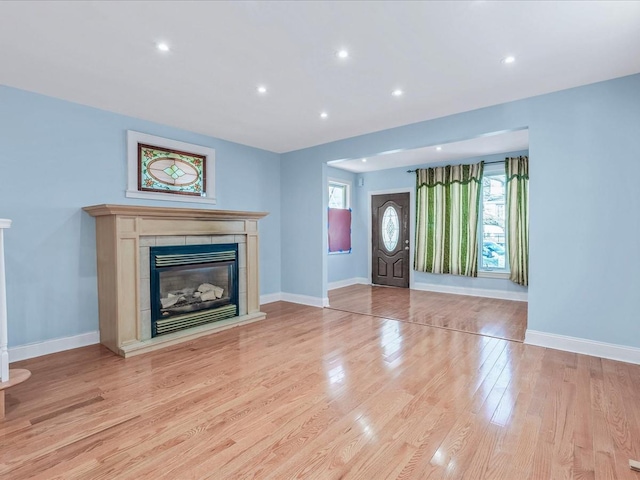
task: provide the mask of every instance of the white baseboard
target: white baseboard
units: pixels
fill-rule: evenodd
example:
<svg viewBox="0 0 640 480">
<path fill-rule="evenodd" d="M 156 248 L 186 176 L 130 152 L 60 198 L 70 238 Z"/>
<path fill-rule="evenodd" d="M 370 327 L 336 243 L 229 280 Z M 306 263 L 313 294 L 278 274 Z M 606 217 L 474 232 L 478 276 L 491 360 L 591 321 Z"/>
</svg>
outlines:
<svg viewBox="0 0 640 480">
<path fill-rule="evenodd" d="M 99 331 L 95 331 L 69 337 L 60 338 L 29 344 L 9 348 L 9 361 L 14 362 L 68 350 L 95 344 L 100 343 L 100 338 Z"/>
<path fill-rule="evenodd" d="M 483 297 L 527 302 L 528 294 L 524 292 L 515 292 L 503 290 L 499 290 L 472 288 L 461 287 L 422 283 L 415 283 L 411 288 L 415 290 L 429 291 L 434 292 Z"/>
<path fill-rule="evenodd" d="M 332 290 L 349 286 L 357 284 L 370 284 L 367 278 L 363 277 L 353 277 L 355 278 L 346 279 L 338 281 L 328 283 L 328 290 Z"/>
<path fill-rule="evenodd" d="M 321 308 L 328 305 L 328 298 L 315 297 L 311 296 L 294 294 L 283 292 L 281 294 L 281 300 L 288 302 L 295 303 L 317 307 Z"/>
<path fill-rule="evenodd" d="M 276 293 L 261 295 L 260 298 L 260 305 L 271 303 L 282 300 L 282 295 L 281 291 Z"/>
<path fill-rule="evenodd" d="M 527 329 L 525 335 L 525 344 L 538 346 L 604 358 L 636 364 L 640 364 L 640 348 L 626 346 L 602 342 L 580 338 L 543 332 Z"/>
<path fill-rule="evenodd" d="M 260 296 L 260 305 L 271 303 L 278 301 L 284 301 L 312 306 L 321 307 L 329 306 L 329 301 L 328 297 L 322 298 L 288 293 L 280 292 L 263 295 Z"/>
</svg>

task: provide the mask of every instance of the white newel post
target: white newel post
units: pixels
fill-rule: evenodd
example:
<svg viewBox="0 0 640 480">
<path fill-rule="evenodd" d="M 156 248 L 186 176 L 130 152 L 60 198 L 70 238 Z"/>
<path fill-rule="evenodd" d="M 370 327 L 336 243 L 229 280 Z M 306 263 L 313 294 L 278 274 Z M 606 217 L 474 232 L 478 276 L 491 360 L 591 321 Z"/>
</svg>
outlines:
<svg viewBox="0 0 640 480">
<path fill-rule="evenodd" d="M 29 378 L 31 374 L 27 369 L 17 369 L 9 370 L 7 314 L 6 289 L 4 246 L 3 240 L 4 230 L 10 228 L 12 221 L 7 219 L 0 219 L 0 420 L 5 419 L 5 390 L 13 386 L 20 384 Z"/>
<path fill-rule="evenodd" d="M 3 237 L 4 229 L 10 228 L 12 221 L 7 219 L 0 219 L 0 382 L 9 382 L 9 369 L 8 346 L 8 332 L 7 325 L 8 321 L 7 314 L 6 289 L 5 270 Z"/>
</svg>

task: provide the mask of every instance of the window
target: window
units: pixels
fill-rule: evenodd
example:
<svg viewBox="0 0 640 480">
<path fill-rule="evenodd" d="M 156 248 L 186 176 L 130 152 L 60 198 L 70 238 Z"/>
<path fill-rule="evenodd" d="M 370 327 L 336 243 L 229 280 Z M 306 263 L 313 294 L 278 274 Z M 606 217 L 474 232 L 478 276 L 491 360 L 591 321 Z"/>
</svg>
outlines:
<svg viewBox="0 0 640 480">
<path fill-rule="evenodd" d="M 480 231 L 479 240 L 479 271 L 502 273 L 507 274 L 509 270 L 506 236 L 506 175 L 504 169 L 504 165 L 500 164 L 486 165 L 484 170 L 481 194 L 481 200 L 479 226 Z"/>
<path fill-rule="evenodd" d="M 390 204 L 385 210 L 383 215 L 381 231 L 383 243 L 388 252 L 392 252 L 396 248 L 399 238 L 400 228 L 398 215 L 395 208 Z"/>
<path fill-rule="evenodd" d="M 351 220 L 350 197 L 350 184 L 348 183 L 335 180 L 329 180 L 328 185 L 328 246 L 329 253 L 351 253 Z"/>
<path fill-rule="evenodd" d="M 335 181 L 329 181 L 329 208 L 348 209 L 349 207 L 349 184 Z"/>
<path fill-rule="evenodd" d="M 127 147 L 128 179 L 126 197 L 173 201 L 216 204 L 215 191 L 215 151 L 210 148 L 128 130 L 127 135 Z"/>
</svg>

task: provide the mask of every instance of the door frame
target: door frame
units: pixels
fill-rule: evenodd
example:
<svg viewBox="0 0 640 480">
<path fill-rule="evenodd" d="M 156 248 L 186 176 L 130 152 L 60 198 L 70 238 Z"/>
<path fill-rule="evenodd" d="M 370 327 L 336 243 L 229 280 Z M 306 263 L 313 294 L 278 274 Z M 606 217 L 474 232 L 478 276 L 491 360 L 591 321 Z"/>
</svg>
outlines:
<svg viewBox="0 0 640 480">
<path fill-rule="evenodd" d="M 379 195 L 402 193 L 409 193 L 410 198 L 409 213 L 409 244 L 410 248 L 409 255 L 409 289 L 414 289 L 414 274 L 413 265 L 415 237 L 414 233 L 415 223 L 415 188 L 411 187 L 399 187 L 401 188 L 368 191 L 368 208 L 367 219 L 368 230 L 367 234 L 368 250 L 368 283 L 372 285 L 372 196 Z"/>
</svg>

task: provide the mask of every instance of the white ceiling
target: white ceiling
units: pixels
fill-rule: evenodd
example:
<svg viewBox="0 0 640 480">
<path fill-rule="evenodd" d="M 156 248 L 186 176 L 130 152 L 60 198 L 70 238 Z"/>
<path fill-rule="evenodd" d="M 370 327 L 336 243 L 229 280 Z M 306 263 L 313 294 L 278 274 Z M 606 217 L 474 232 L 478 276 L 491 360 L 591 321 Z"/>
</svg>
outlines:
<svg viewBox="0 0 640 480">
<path fill-rule="evenodd" d="M 222 2 L 187 1 L 129 2 L 1 2 L 0 7 L 0 84 L 21 88 L 278 152 L 284 152 L 375 131 L 589 83 L 640 72 L 640 1 L 541 2 L 491 1 L 411 2 L 390 1 L 322 2 Z M 166 41 L 173 49 L 164 55 L 155 48 L 157 41 Z M 348 48 L 350 58 L 340 61 L 334 53 L 340 48 Z M 516 62 L 507 66 L 499 61 L 506 55 L 515 55 Z M 267 85 L 269 92 L 261 97 L 255 90 L 258 84 Z M 389 95 L 397 87 L 407 93 L 398 99 Z M 326 121 L 318 117 L 322 110 L 329 112 Z"/>
<path fill-rule="evenodd" d="M 327 162 L 330 166 L 357 173 L 361 173 L 400 167 L 406 167 L 434 163 L 448 163 L 456 160 L 472 158 L 495 154 L 525 150 L 529 149 L 529 133 L 527 129 L 510 132 L 498 132 L 467 140 L 437 145 L 416 149 L 383 153 L 379 155 L 367 158 L 365 163 L 362 158 Z"/>
</svg>

